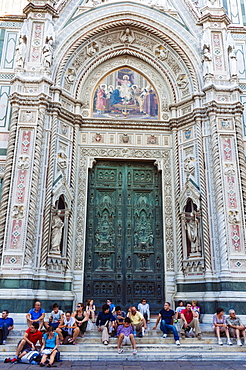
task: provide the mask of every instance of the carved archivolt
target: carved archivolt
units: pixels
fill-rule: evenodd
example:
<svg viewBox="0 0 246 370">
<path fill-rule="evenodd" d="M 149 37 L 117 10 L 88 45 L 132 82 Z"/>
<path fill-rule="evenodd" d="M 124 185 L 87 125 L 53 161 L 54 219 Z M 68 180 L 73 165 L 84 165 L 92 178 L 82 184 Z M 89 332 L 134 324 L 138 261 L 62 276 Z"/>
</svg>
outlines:
<svg viewBox="0 0 246 370">
<path fill-rule="evenodd" d="M 60 85 L 67 68 L 72 68 L 72 58 L 78 58 L 79 53 L 82 59 L 88 58 L 87 48 L 92 42 L 96 42 L 98 47 L 93 54 L 93 58 L 98 57 L 98 51 L 103 52 L 112 50 L 112 45 L 114 48 L 127 43 L 122 42 L 122 37 L 128 28 L 130 32 L 128 38 L 129 40 L 128 45 L 136 50 L 145 52 L 144 54 L 148 53 L 159 62 L 161 61 L 165 62 L 170 71 L 174 71 L 175 75 L 182 73 L 188 75 L 192 91 L 198 90 L 198 81 L 195 70 L 193 65 L 196 58 L 190 49 L 189 53 L 193 60 L 192 64 L 185 51 L 188 47 L 177 33 L 172 33 L 171 29 L 167 29 L 163 24 L 163 30 L 160 30 L 160 25 L 154 27 L 153 23 L 148 25 L 149 20 L 145 18 L 141 22 L 139 17 L 136 20 L 134 15 L 130 15 L 132 19 L 119 19 L 118 15 L 114 17 L 105 15 L 104 24 L 101 24 L 101 20 L 97 20 L 92 24 L 83 29 L 83 33 L 79 30 L 71 35 L 68 40 L 66 36 L 66 42 L 59 48 L 59 52 L 64 54 L 60 58 L 60 63 L 55 77 L 56 83 Z M 117 27 L 120 28 L 117 37 L 113 34 L 116 32 Z M 164 49 L 159 49 L 158 53 L 155 51 L 160 47 Z M 168 50 L 168 54 L 166 59 L 166 50 Z M 81 51 L 85 47 L 84 53 Z M 162 52 L 164 50 L 165 57 Z"/>
<path fill-rule="evenodd" d="M 164 235 L 166 254 L 167 257 L 166 262 L 168 271 L 174 271 L 174 252 L 173 229 L 173 219 L 171 189 L 171 154 L 169 150 L 164 151 L 159 149 L 154 149 L 150 150 L 129 148 L 109 148 L 101 147 L 81 148 L 80 149 L 79 169 L 78 176 L 78 193 L 77 224 L 75 225 L 76 229 L 76 242 L 74 254 L 75 255 L 74 264 L 74 270 L 82 270 L 85 245 L 86 205 L 88 168 L 96 158 L 131 159 L 153 159 L 162 162 L 164 187 L 163 185 L 164 193 L 165 217 L 164 221 L 165 225 L 165 237 Z"/>
</svg>

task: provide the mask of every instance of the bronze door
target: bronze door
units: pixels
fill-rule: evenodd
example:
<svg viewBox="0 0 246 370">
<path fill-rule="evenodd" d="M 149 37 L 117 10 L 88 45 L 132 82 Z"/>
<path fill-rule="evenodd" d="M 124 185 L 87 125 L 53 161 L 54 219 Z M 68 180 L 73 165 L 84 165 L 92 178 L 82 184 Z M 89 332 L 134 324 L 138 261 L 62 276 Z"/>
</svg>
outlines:
<svg viewBox="0 0 246 370">
<path fill-rule="evenodd" d="M 146 297 L 153 312 L 158 310 L 164 299 L 163 292 L 164 280 L 163 257 L 161 188 L 161 176 L 154 164 L 149 162 L 115 161 L 98 161 L 89 174 L 87 226 L 84 295 L 85 299 L 93 298 L 98 309 L 106 302 L 107 298 L 111 298 L 114 304 L 119 304 L 126 309 L 129 305 L 139 303 L 142 298 Z"/>
</svg>

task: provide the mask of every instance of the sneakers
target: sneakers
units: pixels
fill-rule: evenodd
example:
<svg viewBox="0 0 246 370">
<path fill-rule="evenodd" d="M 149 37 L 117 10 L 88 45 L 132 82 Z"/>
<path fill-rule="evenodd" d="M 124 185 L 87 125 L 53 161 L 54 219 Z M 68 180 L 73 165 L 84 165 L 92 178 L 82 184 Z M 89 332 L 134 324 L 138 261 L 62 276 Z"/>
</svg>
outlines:
<svg viewBox="0 0 246 370">
<path fill-rule="evenodd" d="M 228 345 L 232 345 L 233 344 L 230 339 L 229 341 L 228 339 L 227 343 Z"/>
<path fill-rule="evenodd" d="M 198 341 L 199 340 L 203 339 L 202 338 L 201 334 L 197 334 Z"/>
<path fill-rule="evenodd" d="M 221 339 L 219 339 L 218 342 L 219 345 L 223 345 L 223 343 Z"/>
<path fill-rule="evenodd" d="M 108 341 L 106 339 L 103 343 L 104 345 L 108 345 Z"/>
<path fill-rule="evenodd" d="M 175 341 L 176 345 L 180 346 L 178 345 L 180 345 L 180 341 L 178 340 Z"/>
<path fill-rule="evenodd" d="M 137 355 L 137 350 L 134 350 L 133 353 L 133 355 Z"/>
<path fill-rule="evenodd" d="M 163 336 L 163 338 L 167 338 L 167 334 L 163 334 L 162 338 Z"/>
<path fill-rule="evenodd" d="M 12 363 L 16 363 L 18 361 L 17 358 L 13 358 L 13 360 L 12 358 L 10 362 Z"/>
<path fill-rule="evenodd" d="M 1 344 L 5 345 L 6 344 L 6 340 L 3 340 L 3 343 Z"/>
<path fill-rule="evenodd" d="M 181 333 L 181 338 L 184 339 L 186 338 L 184 333 Z"/>
<path fill-rule="evenodd" d="M 237 340 L 237 345 L 242 346 L 242 344 L 241 340 Z"/>
<path fill-rule="evenodd" d="M 120 354 L 123 353 L 124 350 L 122 349 L 118 349 L 118 353 Z"/>
</svg>

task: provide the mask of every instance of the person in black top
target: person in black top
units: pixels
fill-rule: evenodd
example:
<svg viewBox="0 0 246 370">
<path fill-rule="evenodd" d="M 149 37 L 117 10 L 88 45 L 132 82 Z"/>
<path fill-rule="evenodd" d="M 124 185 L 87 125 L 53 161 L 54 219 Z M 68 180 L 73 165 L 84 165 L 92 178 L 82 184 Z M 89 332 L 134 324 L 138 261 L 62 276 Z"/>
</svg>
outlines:
<svg viewBox="0 0 246 370">
<path fill-rule="evenodd" d="M 110 310 L 110 308 L 108 304 L 104 304 L 102 307 L 102 311 L 100 312 L 99 313 L 96 321 L 96 325 L 98 329 L 98 331 L 102 331 L 102 341 L 104 345 L 108 345 L 109 341 L 109 329 L 111 325 L 111 322 L 113 322 L 112 326 L 113 325 L 114 327 L 115 318 Z"/>
<path fill-rule="evenodd" d="M 176 327 L 173 324 L 173 318 L 175 314 L 173 310 L 170 309 L 170 304 L 169 302 L 165 302 L 164 305 L 164 309 L 161 309 L 157 318 L 155 326 L 154 325 L 153 330 L 155 330 L 160 320 L 161 320 L 160 328 L 163 333 L 163 338 L 166 338 L 167 336 L 168 331 L 172 331 L 174 335 L 174 339 L 176 344 L 180 346 L 179 337 Z"/>
</svg>

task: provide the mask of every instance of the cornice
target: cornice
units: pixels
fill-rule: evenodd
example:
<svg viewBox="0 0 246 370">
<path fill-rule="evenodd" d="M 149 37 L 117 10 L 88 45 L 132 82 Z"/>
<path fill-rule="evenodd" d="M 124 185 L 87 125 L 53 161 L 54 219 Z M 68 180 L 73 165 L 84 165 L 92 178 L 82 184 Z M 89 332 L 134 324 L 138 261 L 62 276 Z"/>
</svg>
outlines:
<svg viewBox="0 0 246 370">
<path fill-rule="evenodd" d="M 112 120 L 84 119 L 83 118 L 81 128 L 110 129 L 121 130 L 144 130 L 149 131 L 153 130 L 164 131 L 168 131 L 170 134 L 170 128 L 169 123 L 168 121 L 162 122 L 164 121 L 150 121 L 146 122 L 140 121 L 129 121 L 121 120 L 123 121 Z"/>
<path fill-rule="evenodd" d="M 197 23 L 197 25 L 201 25 L 206 22 L 216 22 L 225 23 L 227 25 L 231 24 L 231 21 L 227 15 L 228 14 L 218 15 L 217 15 L 209 13 L 210 14 L 205 14 L 205 15 L 201 17 Z"/>
<path fill-rule="evenodd" d="M 240 102 L 239 102 L 228 104 L 228 102 L 223 104 L 224 103 L 219 103 L 214 100 L 203 104 L 205 109 L 206 109 L 206 113 L 209 115 L 210 113 L 219 114 L 234 114 L 238 113 L 239 114 L 243 114 L 244 108 L 243 104 Z"/>
<path fill-rule="evenodd" d="M 45 105 L 48 109 L 51 99 L 51 97 L 43 93 L 33 96 L 27 95 L 22 95 L 16 92 L 13 92 L 9 97 L 9 101 L 11 105 L 15 104 L 19 105 L 20 109 L 22 106 L 35 107 L 33 106 L 37 107 L 37 105 Z"/>
<path fill-rule="evenodd" d="M 0 22 L 19 22 L 23 23 L 23 20 L 26 19 L 26 15 L 24 14 L 22 15 L 12 15 L 0 16 Z"/>
<path fill-rule="evenodd" d="M 23 13 L 27 14 L 32 11 L 35 12 L 45 13 L 47 12 L 51 14 L 54 18 L 58 18 L 59 16 L 55 8 L 48 4 L 43 5 L 34 5 L 34 4 L 30 2 L 23 10 Z"/>
</svg>

